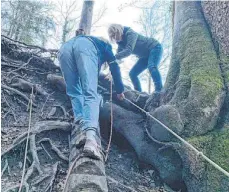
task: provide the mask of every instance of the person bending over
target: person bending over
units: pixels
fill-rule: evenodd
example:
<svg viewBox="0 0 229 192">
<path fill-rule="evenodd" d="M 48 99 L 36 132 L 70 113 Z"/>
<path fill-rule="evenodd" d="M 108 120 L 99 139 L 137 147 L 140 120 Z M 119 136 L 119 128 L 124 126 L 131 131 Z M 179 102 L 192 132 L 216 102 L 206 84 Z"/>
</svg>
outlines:
<svg viewBox="0 0 229 192">
<path fill-rule="evenodd" d="M 148 69 L 154 82 L 155 92 L 160 92 L 162 89 L 162 81 L 160 73 L 158 69 L 159 64 L 161 59 L 163 50 L 162 45 L 158 41 L 153 38 L 144 37 L 133 30 L 129 27 L 126 27 L 119 24 L 111 24 L 108 29 L 108 33 L 110 40 L 118 44 L 118 50 L 115 56 L 118 61 L 132 54 L 136 55 L 139 58 L 137 62 L 130 71 L 129 74 L 131 80 L 134 86 L 134 89 L 140 92 L 142 91 L 141 85 L 137 75 L 141 74 L 145 69 L 149 68 Z"/>
<path fill-rule="evenodd" d="M 84 142 L 84 147 L 83 151 L 86 156 L 97 159 L 101 159 L 100 145 L 97 139 L 99 134 L 99 107 L 101 98 L 97 91 L 98 81 L 98 76 L 102 65 L 106 62 L 108 63 L 112 76 L 117 94 L 118 98 L 121 100 L 125 98 L 123 93 L 124 89 L 123 83 L 121 77 L 120 69 L 113 54 L 111 45 L 107 42 L 96 37 L 83 35 L 84 33 L 77 31 L 75 37 L 64 43 L 59 50 L 58 57 L 61 69 L 66 85 L 66 90 L 67 94 L 70 98 L 74 114 L 74 121 L 79 125 L 82 132 L 85 137 L 82 139 Z"/>
</svg>

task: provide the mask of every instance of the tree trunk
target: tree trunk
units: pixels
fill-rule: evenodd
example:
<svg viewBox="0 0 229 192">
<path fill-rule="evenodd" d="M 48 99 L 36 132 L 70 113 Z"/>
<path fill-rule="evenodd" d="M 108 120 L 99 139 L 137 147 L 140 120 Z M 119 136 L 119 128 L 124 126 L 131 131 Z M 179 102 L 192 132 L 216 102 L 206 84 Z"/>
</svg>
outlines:
<svg viewBox="0 0 229 192">
<path fill-rule="evenodd" d="M 67 31 L 68 23 L 68 22 L 67 18 L 65 18 L 63 27 L 62 32 L 62 43 L 66 42 Z"/>
<path fill-rule="evenodd" d="M 94 0 L 84 0 L 83 9 L 82 8 L 81 18 L 79 26 L 79 28 L 84 30 L 86 34 L 90 34 L 92 22 L 93 9 L 94 5 Z"/>
</svg>

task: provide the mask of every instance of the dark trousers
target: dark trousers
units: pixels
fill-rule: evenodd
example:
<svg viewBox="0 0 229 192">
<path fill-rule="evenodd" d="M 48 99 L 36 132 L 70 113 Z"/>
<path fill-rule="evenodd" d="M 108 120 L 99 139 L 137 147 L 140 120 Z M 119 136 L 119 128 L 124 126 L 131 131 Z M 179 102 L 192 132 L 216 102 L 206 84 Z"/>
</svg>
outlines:
<svg viewBox="0 0 229 192">
<path fill-rule="evenodd" d="M 162 81 L 160 73 L 158 69 L 158 66 L 161 60 L 163 49 L 161 45 L 159 44 L 156 46 L 151 50 L 148 58 L 140 58 L 137 62 L 133 67 L 129 73 L 130 78 L 134 86 L 134 89 L 140 92 L 142 91 L 140 82 L 138 76 L 141 73 L 148 68 L 154 83 L 155 89 L 156 92 L 160 92 L 162 88 Z"/>
</svg>

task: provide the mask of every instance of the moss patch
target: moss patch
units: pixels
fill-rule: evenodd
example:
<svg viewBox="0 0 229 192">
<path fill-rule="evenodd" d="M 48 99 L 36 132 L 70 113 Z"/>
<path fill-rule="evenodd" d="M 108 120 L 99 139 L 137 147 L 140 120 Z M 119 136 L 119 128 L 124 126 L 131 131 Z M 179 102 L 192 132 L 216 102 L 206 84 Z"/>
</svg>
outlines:
<svg viewBox="0 0 229 192">
<path fill-rule="evenodd" d="M 215 131 L 208 134 L 204 136 L 194 137 L 189 139 L 189 142 L 204 153 L 207 156 L 212 160 L 219 165 L 224 169 L 229 172 L 229 128 L 226 124 L 224 128 L 224 129 L 220 131 Z M 206 162 L 206 172 L 207 176 L 206 187 L 207 191 L 221 192 L 228 191 L 229 183 L 229 178 L 227 177 L 210 164 Z"/>
<path fill-rule="evenodd" d="M 204 103 L 208 105 L 214 101 L 216 99 L 223 87 L 223 81 L 221 76 L 217 73 L 212 72 L 208 73 L 205 71 L 200 71 L 199 69 L 198 74 L 196 72 L 195 74 L 192 78 L 192 88 L 194 89 L 193 92 L 200 97 L 201 97 L 202 103 Z"/>
</svg>

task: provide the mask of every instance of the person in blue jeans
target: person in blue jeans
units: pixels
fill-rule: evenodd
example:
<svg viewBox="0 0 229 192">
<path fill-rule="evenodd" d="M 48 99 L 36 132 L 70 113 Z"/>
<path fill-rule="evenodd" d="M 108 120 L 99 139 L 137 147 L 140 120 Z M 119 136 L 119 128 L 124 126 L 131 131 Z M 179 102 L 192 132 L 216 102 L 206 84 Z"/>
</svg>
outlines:
<svg viewBox="0 0 229 192">
<path fill-rule="evenodd" d="M 118 50 L 115 56 L 118 61 L 132 54 L 136 55 L 139 58 L 137 62 L 130 71 L 129 74 L 131 80 L 134 86 L 134 89 L 140 92 L 142 91 L 141 85 L 139 80 L 138 75 L 148 68 L 154 83 L 155 92 L 160 92 L 162 89 L 162 81 L 160 73 L 158 69 L 159 64 L 162 56 L 163 49 L 160 43 L 156 39 L 152 38 L 148 38 L 141 35 L 137 33 L 129 27 L 125 27 L 119 24 L 111 24 L 108 29 L 108 34 L 111 41 L 115 41 L 118 45 Z"/>
<path fill-rule="evenodd" d="M 102 65 L 107 62 L 113 78 L 114 83 L 118 98 L 121 100 L 125 98 L 123 93 L 124 89 L 123 83 L 121 77 L 120 69 L 113 54 L 111 45 L 107 42 L 96 37 L 83 35 L 79 35 L 71 39 L 62 45 L 59 51 L 58 57 L 60 64 L 61 69 L 64 79 L 66 83 L 66 91 L 68 96 L 70 97 L 73 109 L 75 122 L 79 124 L 81 129 L 85 136 L 84 139 L 85 141 L 83 150 L 85 155 L 97 159 L 101 159 L 100 147 L 97 141 L 98 132 L 99 126 L 98 122 L 99 118 L 99 110 L 101 98 L 97 91 L 98 81 L 98 76 Z"/>
</svg>

